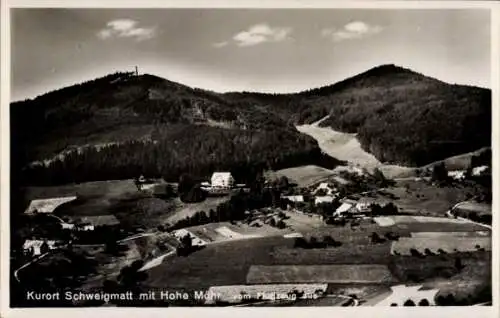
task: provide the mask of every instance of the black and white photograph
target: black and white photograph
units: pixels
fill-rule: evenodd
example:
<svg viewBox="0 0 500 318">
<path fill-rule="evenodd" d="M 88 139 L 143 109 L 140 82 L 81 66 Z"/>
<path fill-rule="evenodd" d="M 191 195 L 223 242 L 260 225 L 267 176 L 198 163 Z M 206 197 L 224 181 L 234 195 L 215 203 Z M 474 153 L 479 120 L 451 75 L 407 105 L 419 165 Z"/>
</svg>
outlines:
<svg viewBox="0 0 500 318">
<path fill-rule="evenodd" d="M 342 7 L 332 8 L 207 7 L 140 8 L 9 7 L 9 80 L 7 123 L 9 176 L 2 175 L 2 188 L 9 187 L 8 211 L 2 211 L 9 258 L 8 284 L 3 286 L 11 308 L 72 307 L 357 307 L 493 306 L 493 171 L 492 166 L 493 122 L 492 7 L 404 8 Z"/>
</svg>

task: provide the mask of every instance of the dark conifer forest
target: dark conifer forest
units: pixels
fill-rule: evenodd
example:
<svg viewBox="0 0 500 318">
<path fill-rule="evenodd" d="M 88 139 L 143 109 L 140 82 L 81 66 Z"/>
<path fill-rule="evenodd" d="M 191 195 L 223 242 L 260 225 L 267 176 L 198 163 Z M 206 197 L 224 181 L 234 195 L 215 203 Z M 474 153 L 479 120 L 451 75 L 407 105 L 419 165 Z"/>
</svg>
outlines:
<svg viewBox="0 0 500 318">
<path fill-rule="evenodd" d="M 251 180 L 256 173 L 265 168 L 277 169 L 307 164 L 315 164 L 329 168 L 335 167 L 340 161 L 322 154 L 315 140 L 298 132 L 294 125 L 314 122 L 328 116 L 321 124 L 341 131 L 357 133 L 362 146 L 382 161 L 413 166 L 419 166 L 454 155 L 490 146 L 491 142 L 491 93 L 488 89 L 448 84 L 393 65 L 383 65 L 336 84 L 293 94 L 227 93 L 223 94 L 192 88 L 151 75 L 136 76 L 132 73 L 120 72 L 51 92 L 30 100 L 11 103 L 11 165 L 13 182 L 18 184 L 49 185 L 98 180 L 131 178 L 143 174 L 150 177 L 160 177 L 176 182 L 181 174 L 188 173 L 196 177 L 205 178 L 215 170 L 230 170 L 239 182 Z"/>
</svg>

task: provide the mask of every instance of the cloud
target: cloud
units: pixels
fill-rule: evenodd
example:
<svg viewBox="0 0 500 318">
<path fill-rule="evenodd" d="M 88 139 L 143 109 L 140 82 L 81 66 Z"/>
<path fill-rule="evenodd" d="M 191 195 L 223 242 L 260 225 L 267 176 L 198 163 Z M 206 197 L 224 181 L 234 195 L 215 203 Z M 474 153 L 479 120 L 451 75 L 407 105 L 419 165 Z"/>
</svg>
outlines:
<svg viewBox="0 0 500 318">
<path fill-rule="evenodd" d="M 227 41 L 223 41 L 221 42 L 217 42 L 212 44 L 212 46 L 216 48 L 220 48 L 228 45 L 228 42 Z"/>
<path fill-rule="evenodd" d="M 341 29 L 329 28 L 321 30 L 321 36 L 329 38 L 336 42 L 352 39 L 356 39 L 364 37 L 370 35 L 376 34 L 382 31 L 382 27 L 375 25 L 370 25 L 364 22 L 360 21 L 355 21 L 344 25 Z"/>
<path fill-rule="evenodd" d="M 248 30 L 242 31 L 233 36 L 233 39 L 239 47 L 253 46 L 267 42 L 279 42 L 287 40 L 292 31 L 292 28 L 282 27 L 271 27 L 267 24 L 256 24 L 258 25 L 251 26 Z"/>
<path fill-rule="evenodd" d="M 118 20 L 109 21 L 106 25 L 106 27 L 100 30 L 97 35 L 100 39 L 105 40 L 114 37 L 128 38 L 132 38 L 138 41 L 148 40 L 154 37 L 156 33 L 156 27 L 137 27 L 138 22 L 134 20 L 128 19 L 116 19 Z"/>
</svg>

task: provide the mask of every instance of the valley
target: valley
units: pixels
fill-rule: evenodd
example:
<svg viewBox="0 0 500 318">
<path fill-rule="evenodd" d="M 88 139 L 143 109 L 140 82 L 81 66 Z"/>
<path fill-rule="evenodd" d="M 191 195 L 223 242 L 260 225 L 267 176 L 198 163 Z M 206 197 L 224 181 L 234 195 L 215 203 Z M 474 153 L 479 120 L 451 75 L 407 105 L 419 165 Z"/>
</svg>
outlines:
<svg viewBox="0 0 500 318">
<path fill-rule="evenodd" d="M 488 89 L 451 85 L 394 65 L 382 65 L 335 84 L 294 94 L 220 93 L 191 88 L 150 74 L 117 73 L 51 92 L 31 100 L 12 103 L 11 206 L 14 297 L 17 307 L 29 304 L 22 296 L 29 289 L 60 290 L 69 286 L 81 292 L 131 290 L 136 298 L 133 303 L 113 302 L 118 306 L 144 305 L 157 306 L 325 306 L 405 306 L 409 301 L 425 305 L 471 305 L 491 300 L 491 152 L 488 127 L 469 123 L 492 115 Z M 168 290 L 193 295 L 202 292 L 220 294 L 221 299 L 160 299 L 140 303 L 140 293 Z M 103 306 L 103 302 L 55 302 L 56 306 Z M 65 203 L 27 208 L 36 200 Z M 284 297 L 272 298 L 261 296 L 273 292 Z M 441 126 L 444 117 L 450 124 Z"/>
</svg>

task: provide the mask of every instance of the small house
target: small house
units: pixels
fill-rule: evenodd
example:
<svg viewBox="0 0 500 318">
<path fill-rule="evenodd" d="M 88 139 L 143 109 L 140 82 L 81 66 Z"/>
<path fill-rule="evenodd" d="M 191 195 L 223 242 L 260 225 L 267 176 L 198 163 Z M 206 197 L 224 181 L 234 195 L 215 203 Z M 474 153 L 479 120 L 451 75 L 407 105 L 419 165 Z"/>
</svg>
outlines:
<svg viewBox="0 0 500 318">
<path fill-rule="evenodd" d="M 332 203 L 334 201 L 334 197 L 332 196 L 326 195 L 328 196 L 316 196 L 315 199 L 315 205 L 317 205 L 323 203 Z"/>
<path fill-rule="evenodd" d="M 211 186 L 214 188 L 232 188 L 234 184 L 235 181 L 230 172 L 214 172 L 211 178 Z"/>
<path fill-rule="evenodd" d="M 95 228 L 105 226 L 112 227 L 120 224 L 119 220 L 113 215 L 97 215 L 93 216 L 89 216 L 81 217 L 79 220 L 78 224 L 79 224 L 78 228 L 81 230 L 86 231 L 95 230 Z"/>
<path fill-rule="evenodd" d="M 304 202 L 304 196 L 302 195 L 291 195 L 287 196 L 282 196 L 283 199 L 286 199 L 290 201 L 298 203 L 299 202 Z"/>
<path fill-rule="evenodd" d="M 333 216 L 341 216 L 347 213 L 349 213 L 349 211 L 353 209 L 354 205 L 354 204 L 347 202 L 345 202 L 341 204 L 342 205 L 338 207 L 334 213 Z"/>
<path fill-rule="evenodd" d="M 472 175 L 475 176 L 479 176 L 488 175 L 490 172 L 490 168 L 488 166 L 484 165 L 485 166 L 474 167 L 472 171 Z"/>
<path fill-rule="evenodd" d="M 456 170 L 454 171 L 449 171 L 448 174 L 449 177 L 456 180 L 464 180 L 466 175 L 466 172 L 463 170 Z"/>
<path fill-rule="evenodd" d="M 46 243 L 49 250 L 56 248 L 58 242 L 54 241 L 56 240 L 51 240 L 29 239 L 24 242 L 23 247 L 24 252 L 32 256 L 37 256 L 42 254 L 42 247 L 44 243 Z"/>
<path fill-rule="evenodd" d="M 321 190 L 323 190 L 324 191 L 326 195 L 331 196 L 334 192 L 337 189 L 334 187 L 329 185 L 331 184 L 324 182 L 322 183 L 320 183 L 316 189 L 315 189 L 313 193 L 315 194 Z"/>
</svg>

